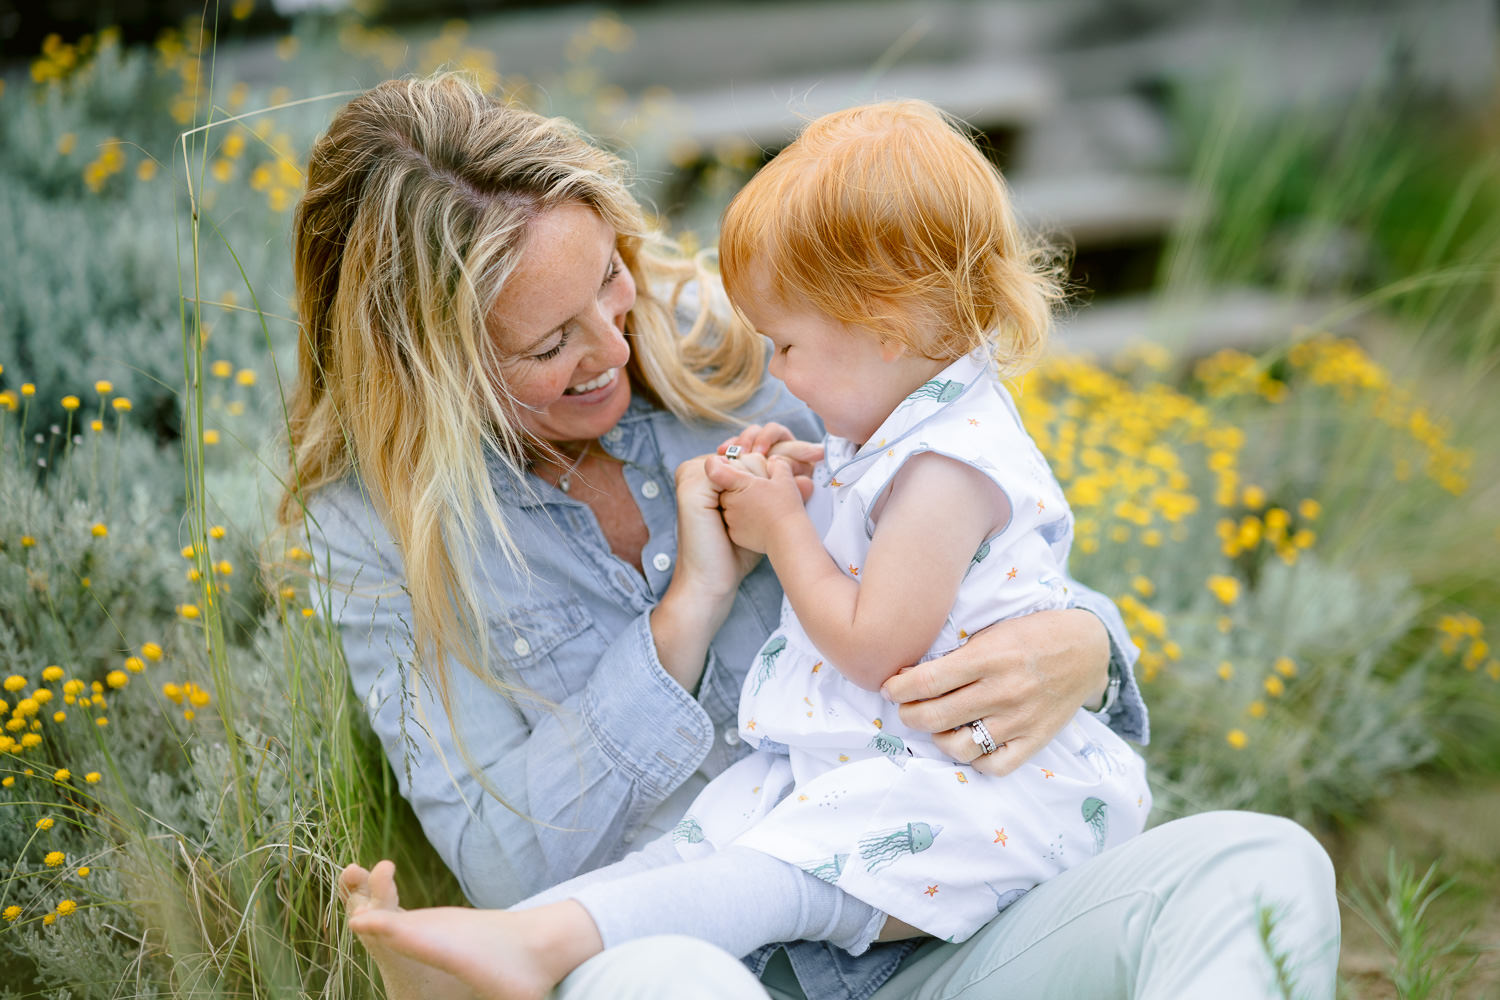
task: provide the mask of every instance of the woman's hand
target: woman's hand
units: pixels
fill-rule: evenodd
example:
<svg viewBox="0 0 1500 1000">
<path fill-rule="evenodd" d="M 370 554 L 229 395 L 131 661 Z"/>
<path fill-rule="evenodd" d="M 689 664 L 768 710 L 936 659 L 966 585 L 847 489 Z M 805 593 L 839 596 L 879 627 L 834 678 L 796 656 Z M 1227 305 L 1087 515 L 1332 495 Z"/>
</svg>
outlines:
<svg viewBox="0 0 1500 1000">
<path fill-rule="evenodd" d="M 711 456 L 702 456 L 680 463 L 675 473 L 678 555 L 672 579 L 649 619 L 659 661 L 667 672 L 687 691 L 694 691 L 702 677 L 709 644 L 731 610 L 740 582 L 761 557 L 732 544 L 720 513 L 718 493 L 704 475 L 704 461 Z"/>
<path fill-rule="evenodd" d="M 823 457 L 824 449 L 821 443 L 804 441 L 795 438 L 790 429 L 776 422 L 771 422 L 764 425 L 751 424 L 721 444 L 716 453 L 722 456 L 730 445 L 738 445 L 746 455 L 758 455 L 784 458 L 790 463 L 795 477 L 810 477 L 814 465 Z"/>
<path fill-rule="evenodd" d="M 1043 611 L 996 623 L 972 636 L 965 645 L 941 657 L 902 670 L 888 680 L 881 691 L 898 706 L 901 720 L 913 729 L 935 733 L 934 742 L 956 762 L 971 763 L 982 773 L 1002 775 L 1010 772 L 1052 740 L 1082 705 L 1098 703 L 1107 684 L 1110 650 L 1107 630 L 1095 615 L 1084 609 Z M 1000 748 L 986 756 L 973 741 L 969 722 L 981 719 Z"/>
</svg>

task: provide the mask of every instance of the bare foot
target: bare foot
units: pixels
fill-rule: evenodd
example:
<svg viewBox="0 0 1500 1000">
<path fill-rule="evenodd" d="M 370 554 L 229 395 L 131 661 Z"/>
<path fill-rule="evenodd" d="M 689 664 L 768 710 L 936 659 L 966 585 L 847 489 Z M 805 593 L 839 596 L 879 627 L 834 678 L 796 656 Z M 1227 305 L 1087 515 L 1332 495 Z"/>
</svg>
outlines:
<svg viewBox="0 0 1500 1000">
<path fill-rule="evenodd" d="M 405 911 L 397 909 L 373 908 L 351 916 L 350 925 L 366 943 L 452 974 L 484 1000 L 539 1000 L 579 964 L 603 949 L 598 932 L 586 910 L 573 900 L 520 911 L 443 907 Z"/>
<path fill-rule="evenodd" d="M 354 924 L 359 916 L 374 913 L 402 913 L 394 878 L 395 864 L 383 859 L 370 872 L 357 865 L 350 865 L 341 872 L 338 885 L 350 925 L 379 968 L 387 1000 L 472 1000 L 474 995 L 464 983 L 443 971 L 384 947 L 381 941 L 361 934 Z"/>
</svg>

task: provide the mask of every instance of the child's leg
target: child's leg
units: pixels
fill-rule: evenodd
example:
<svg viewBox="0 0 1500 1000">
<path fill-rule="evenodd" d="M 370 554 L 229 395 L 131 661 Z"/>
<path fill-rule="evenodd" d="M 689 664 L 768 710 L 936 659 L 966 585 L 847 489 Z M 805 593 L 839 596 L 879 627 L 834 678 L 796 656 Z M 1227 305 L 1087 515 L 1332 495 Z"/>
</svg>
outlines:
<svg viewBox="0 0 1500 1000">
<path fill-rule="evenodd" d="M 746 848 L 733 848 L 701 859 L 642 871 L 618 880 L 592 882 L 578 890 L 575 898 L 515 911 L 444 907 L 410 911 L 382 910 L 350 916 L 351 929 L 389 954 L 404 955 L 459 978 L 480 997 L 519 1000 L 541 997 L 576 967 L 608 946 L 647 936 L 678 933 L 705 940 L 735 955 L 745 955 L 764 944 L 801 939 L 829 941 L 856 953 L 867 948 L 884 922 L 884 914 L 785 862 Z"/>
<path fill-rule="evenodd" d="M 748 848 L 732 847 L 703 858 L 640 872 L 632 876 L 589 884 L 569 894 L 591 915 L 605 947 L 656 934 L 682 934 L 706 940 L 740 957 L 763 945 L 783 941 L 824 939 L 858 955 L 873 941 L 886 917 L 878 910 L 784 861 Z"/>
</svg>

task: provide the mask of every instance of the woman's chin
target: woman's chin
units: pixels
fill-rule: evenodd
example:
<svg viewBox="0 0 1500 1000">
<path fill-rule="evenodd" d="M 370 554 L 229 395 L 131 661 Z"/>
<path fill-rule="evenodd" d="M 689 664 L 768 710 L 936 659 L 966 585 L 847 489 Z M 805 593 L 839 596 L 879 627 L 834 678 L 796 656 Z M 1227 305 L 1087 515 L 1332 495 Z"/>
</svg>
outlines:
<svg viewBox="0 0 1500 1000">
<path fill-rule="evenodd" d="M 545 440 L 558 442 L 591 440 L 599 437 L 614 427 L 623 416 L 629 405 L 631 394 L 629 381 L 621 369 L 609 384 L 585 393 L 563 395 L 530 422 L 530 430 Z"/>
</svg>

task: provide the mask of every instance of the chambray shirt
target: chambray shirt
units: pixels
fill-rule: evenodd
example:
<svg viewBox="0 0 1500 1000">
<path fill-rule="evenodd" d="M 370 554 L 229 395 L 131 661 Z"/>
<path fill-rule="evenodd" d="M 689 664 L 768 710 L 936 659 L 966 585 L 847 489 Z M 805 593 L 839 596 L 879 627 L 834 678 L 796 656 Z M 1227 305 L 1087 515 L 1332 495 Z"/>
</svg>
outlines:
<svg viewBox="0 0 1500 1000">
<path fill-rule="evenodd" d="M 736 729 L 740 684 L 758 647 L 778 622 L 781 588 L 765 559 L 741 582 L 732 611 L 711 644 L 699 689 L 689 693 L 668 676 L 658 659 L 648 617 L 670 582 L 677 557 L 674 470 L 681 461 L 708 453 L 734 431 L 723 425 L 687 423 L 635 396 L 623 419 L 600 442 L 618 460 L 650 534 L 642 553 L 643 572 L 614 555 L 588 506 L 534 477 L 519 477 L 498 460 L 491 464 L 491 482 L 529 577 L 512 572 L 493 541 L 473 554 L 479 593 L 492 613 L 487 622 L 495 678 L 524 691 L 512 701 L 456 664 L 450 666 L 450 712 L 445 713 L 434 686 L 412 673 L 411 604 L 404 590 L 401 555 L 356 480 L 325 488 L 310 503 L 309 538 L 342 638 L 353 687 L 427 836 L 476 906 L 502 907 L 619 858 L 663 827 L 658 811 L 682 811 L 695 787 L 746 753 Z M 917 942 L 879 944 L 858 959 L 820 942 L 788 945 L 790 961 L 808 997 L 866 997 L 888 978 Z M 1112 602 L 1070 580 L 1073 605 L 1096 612 L 1112 637 L 1111 675 L 1121 681 L 1118 697 L 1102 717 L 1122 736 L 1145 742 L 1147 715 L 1131 671 L 1135 650 Z M 823 432 L 814 416 L 770 377 L 740 414 L 750 422 L 781 421 L 800 438 L 819 441 Z M 758 975 L 774 952 L 773 945 L 746 960 Z M 505 802 L 487 793 L 470 768 L 480 771 Z"/>
</svg>

